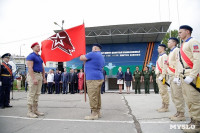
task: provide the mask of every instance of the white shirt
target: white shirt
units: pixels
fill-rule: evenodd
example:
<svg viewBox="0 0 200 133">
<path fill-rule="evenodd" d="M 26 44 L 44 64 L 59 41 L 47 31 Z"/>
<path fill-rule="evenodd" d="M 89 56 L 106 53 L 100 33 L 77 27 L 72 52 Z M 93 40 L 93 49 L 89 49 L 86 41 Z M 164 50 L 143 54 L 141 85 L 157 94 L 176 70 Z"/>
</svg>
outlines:
<svg viewBox="0 0 200 133">
<path fill-rule="evenodd" d="M 53 73 L 49 73 L 47 76 L 47 82 L 54 82 L 54 74 Z"/>
</svg>

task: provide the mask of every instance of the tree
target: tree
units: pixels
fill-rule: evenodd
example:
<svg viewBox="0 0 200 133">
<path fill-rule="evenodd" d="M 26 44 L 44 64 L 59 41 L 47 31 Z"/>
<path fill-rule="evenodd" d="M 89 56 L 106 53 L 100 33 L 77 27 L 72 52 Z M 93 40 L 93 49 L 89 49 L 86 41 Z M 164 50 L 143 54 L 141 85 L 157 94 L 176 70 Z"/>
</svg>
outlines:
<svg viewBox="0 0 200 133">
<path fill-rule="evenodd" d="M 167 32 L 161 43 L 166 45 L 167 47 L 168 40 L 170 37 L 170 33 L 168 32 Z M 175 37 L 179 39 L 180 40 L 178 37 L 178 30 L 171 30 L 171 36 L 171 37 Z M 170 51 L 170 49 L 167 48 L 166 51 L 167 55 Z M 179 42 L 178 47 L 180 47 L 180 43 Z"/>
</svg>

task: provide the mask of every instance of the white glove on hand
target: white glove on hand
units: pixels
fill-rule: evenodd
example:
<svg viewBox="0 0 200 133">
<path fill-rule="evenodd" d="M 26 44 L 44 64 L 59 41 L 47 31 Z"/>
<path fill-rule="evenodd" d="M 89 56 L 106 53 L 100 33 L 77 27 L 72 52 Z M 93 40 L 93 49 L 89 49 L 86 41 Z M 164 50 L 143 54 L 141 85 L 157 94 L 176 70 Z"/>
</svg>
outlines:
<svg viewBox="0 0 200 133">
<path fill-rule="evenodd" d="M 2 86 L 2 82 L 0 80 L 0 86 Z"/>
<path fill-rule="evenodd" d="M 190 84 L 193 80 L 193 78 L 188 76 L 186 76 L 185 80 L 184 78 L 185 83 Z"/>
<path fill-rule="evenodd" d="M 178 79 L 177 84 L 179 87 L 181 84 L 181 83 L 180 79 Z"/>
<path fill-rule="evenodd" d="M 161 81 L 164 79 L 160 76 L 159 79 Z"/>
<path fill-rule="evenodd" d="M 179 80 L 179 78 L 174 78 L 173 81 L 176 85 L 177 84 Z"/>
</svg>

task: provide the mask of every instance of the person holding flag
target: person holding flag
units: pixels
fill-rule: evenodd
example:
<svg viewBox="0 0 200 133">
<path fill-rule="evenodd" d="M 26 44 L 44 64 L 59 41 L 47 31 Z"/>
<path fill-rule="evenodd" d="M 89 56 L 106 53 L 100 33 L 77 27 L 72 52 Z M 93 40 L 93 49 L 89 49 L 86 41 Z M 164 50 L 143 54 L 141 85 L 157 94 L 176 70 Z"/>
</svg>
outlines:
<svg viewBox="0 0 200 133">
<path fill-rule="evenodd" d="M 81 55 L 80 58 L 80 60 L 85 62 L 85 67 L 86 81 L 88 94 L 90 103 L 90 108 L 91 106 L 92 113 L 90 116 L 86 116 L 85 119 L 86 120 L 95 120 L 101 117 L 100 111 L 101 107 L 101 88 L 102 84 L 104 81 L 103 71 L 102 71 L 105 64 L 105 61 L 103 56 L 101 53 L 102 46 L 99 44 L 94 44 L 92 48 L 92 52 L 89 53 L 85 55 Z"/>
</svg>

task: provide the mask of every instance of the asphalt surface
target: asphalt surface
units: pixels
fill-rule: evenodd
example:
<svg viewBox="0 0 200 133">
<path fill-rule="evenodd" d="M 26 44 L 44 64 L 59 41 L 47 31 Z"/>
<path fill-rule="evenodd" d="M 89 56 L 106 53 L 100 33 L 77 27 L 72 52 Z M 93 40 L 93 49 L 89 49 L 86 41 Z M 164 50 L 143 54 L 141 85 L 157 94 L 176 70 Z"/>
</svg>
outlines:
<svg viewBox="0 0 200 133">
<path fill-rule="evenodd" d="M 39 102 L 39 111 L 44 112 L 45 116 L 34 119 L 28 118 L 26 116 L 27 112 L 26 99 L 27 93 L 23 92 L 14 92 L 14 99 L 11 99 L 11 105 L 13 105 L 13 108 L 0 109 L 0 133 L 67 133 L 142 133 L 182 133 L 182 130 L 178 129 L 178 125 L 185 124 L 189 122 L 188 113 L 186 113 L 187 118 L 187 122 L 171 122 L 168 117 L 172 115 L 176 112 L 174 105 L 170 99 L 170 107 L 169 105 L 170 112 L 164 113 L 159 113 L 155 110 L 161 107 L 161 99 L 159 94 L 154 94 L 152 91 L 149 95 L 143 94 L 125 94 L 127 93 L 119 94 L 116 91 L 102 94 L 102 117 L 98 120 L 92 121 L 88 121 L 84 120 L 85 115 L 90 115 L 90 110 L 87 96 L 87 102 L 84 101 L 84 95 L 78 94 L 41 94 Z"/>
</svg>

